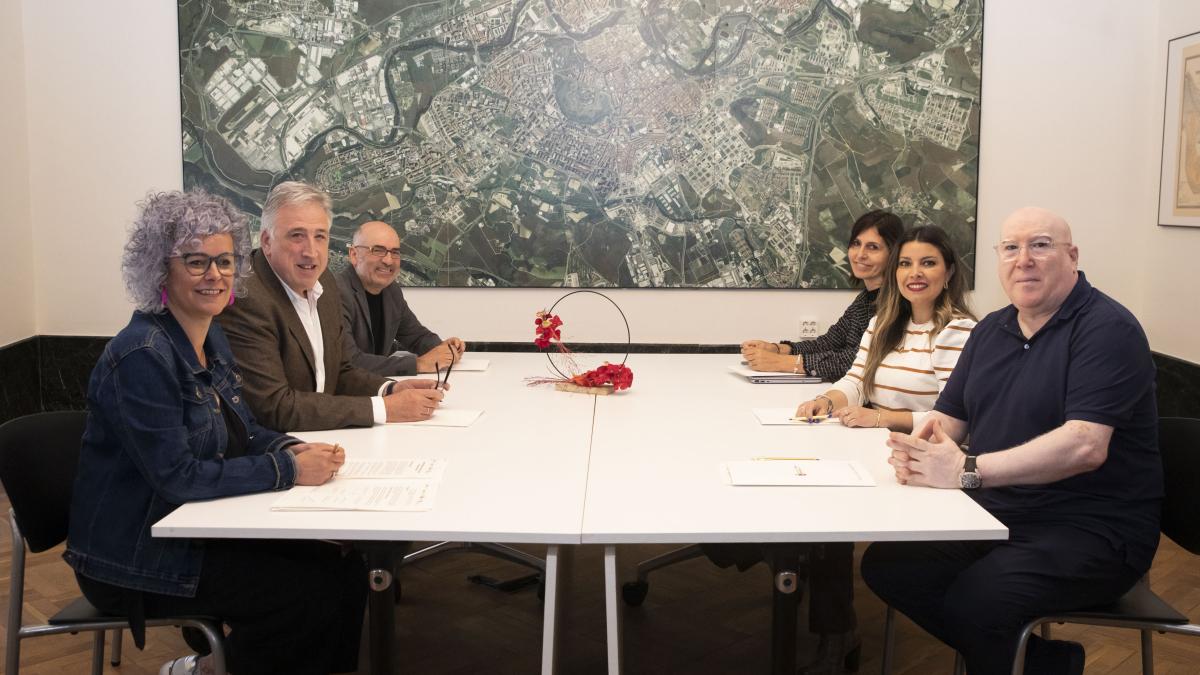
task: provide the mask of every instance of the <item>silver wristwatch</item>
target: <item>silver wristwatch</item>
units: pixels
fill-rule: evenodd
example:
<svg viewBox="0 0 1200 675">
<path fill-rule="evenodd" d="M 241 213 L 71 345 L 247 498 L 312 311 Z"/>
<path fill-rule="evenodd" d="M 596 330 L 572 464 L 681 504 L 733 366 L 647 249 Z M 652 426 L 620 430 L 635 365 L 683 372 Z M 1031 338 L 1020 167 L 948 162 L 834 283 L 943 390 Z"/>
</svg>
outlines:
<svg viewBox="0 0 1200 675">
<path fill-rule="evenodd" d="M 982 480 L 980 475 L 977 470 L 977 457 L 972 455 L 967 455 L 962 472 L 959 477 L 961 489 L 976 489 L 982 487 Z"/>
</svg>

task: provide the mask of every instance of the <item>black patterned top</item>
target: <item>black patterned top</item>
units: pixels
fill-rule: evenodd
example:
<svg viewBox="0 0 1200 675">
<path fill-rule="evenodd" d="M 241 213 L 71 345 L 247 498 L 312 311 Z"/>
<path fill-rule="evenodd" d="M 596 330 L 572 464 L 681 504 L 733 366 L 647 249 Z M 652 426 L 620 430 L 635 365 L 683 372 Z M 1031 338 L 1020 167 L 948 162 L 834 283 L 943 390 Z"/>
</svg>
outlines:
<svg viewBox="0 0 1200 675">
<path fill-rule="evenodd" d="M 854 362 L 862 336 L 875 312 L 875 303 L 878 293 L 877 289 L 859 293 L 838 320 L 826 333 L 814 339 L 796 342 L 785 340 L 779 341 L 790 346 L 792 354 L 804 354 L 805 369 L 809 375 L 821 377 L 825 381 L 835 382 L 844 377 Z"/>
</svg>

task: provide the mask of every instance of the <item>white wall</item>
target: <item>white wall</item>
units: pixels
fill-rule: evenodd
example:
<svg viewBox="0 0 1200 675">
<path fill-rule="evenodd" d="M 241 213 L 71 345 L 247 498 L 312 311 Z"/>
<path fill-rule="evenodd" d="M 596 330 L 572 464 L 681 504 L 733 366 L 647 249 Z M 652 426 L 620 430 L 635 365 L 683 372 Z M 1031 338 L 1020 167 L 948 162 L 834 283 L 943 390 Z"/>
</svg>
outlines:
<svg viewBox="0 0 1200 675">
<path fill-rule="evenodd" d="M 1054 3 L 1037 0 L 1008 0 L 987 3 L 985 20 L 979 243 L 980 247 L 978 308 L 994 308 L 1006 303 L 996 277 L 996 257 L 983 254 L 999 240 L 999 226 L 1007 214 L 1024 205 L 1040 205 L 1062 214 L 1072 225 L 1075 241 L 1081 249 L 1081 266 L 1091 282 L 1140 315 L 1144 274 L 1141 267 L 1145 204 L 1154 200 L 1152 179 L 1144 170 L 1153 152 L 1143 131 L 1148 108 L 1152 63 L 1149 36 L 1155 32 L 1156 12 L 1153 3 L 1075 0 Z"/>
<path fill-rule="evenodd" d="M 4 104 L 0 106 L 0 127 L 4 134 L 4 149 L 0 161 L 0 235 L 3 243 L 0 247 L 0 288 L 7 289 L 0 304 L 0 347 L 33 336 L 36 332 L 34 309 L 37 300 L 31 282 L 34 266 L 28 172 L 29 150 L 26 117 L 25 52 L 22 31 L 22 5 L 18 2 L 1 2 L 0 7 L 0 64 L 0 92 L 4 92 Z"/>
<path fill-rule="evenodd" d="M 1158 351 L 1200 364 L 1200 295 L 1196 291 L 1195 274 L 1197 256 L 1200 252 L 1200 228 L 1157 227 L 1157 191 L 1161 157 L 1161 142 L 1163 130 L 1163 105 L 1167 42 L 1171 39 L 1200 31 L 1200 4 L 1192 0 L 1164 0 L 1158 20 L 1156 38 L 1152 45 L 1152 63 L 1149 80 L 1152 104 L 1147 127 L 1153 153 L 1147 169 L 1153 180 L 1153 197 L 1144 207 L 1141 220 L 1145 224 L 1141 231 L 1145 234 L 1143 269 L 1147 272 L 1144 287 L 1143 312 L 1139 315 L 1148 333 L 1152 347 Z"/>
<path fill-rule="evenodd" d="M 994 0 L 986 4 L 979 247 L 975 308 L 983 313 L 1004 304 L 990 249 L 1005 215 L 1021 205 L 1039 204 L 1063 213 L 1072 223 L 1088 277 L 1147 321 L 1153 348 L 1200 361 L 1200 349 L 1169 338 L 1165 314 L 1179 308 L 1158 309 L 1158 287 L 1185 288 L 1170 279 L 1172 267 L 1143 265 L 1147 258 L 1192 245 L 1200 232 L 1164 232 L 1153 223 L 1159 141 L 1148 119 L 1161 112 L 1161 34 L 1168 31 L 1168 21 L 1194 11 L 1187 0 L 1166 0 L 1160 21 L 1158 5 L 1120 0 Z M 36 331 L 43 334 L 111 334 L 125 324 L 129 310 L 119 279 L 119 254 L 135 202 L 148 190 L 179 187 L 180 173 L 175 3 L 131 0 L 43 2 L 24 0 L 30 143 L 30 181 L 38 295 Z M 826 327 L 853 296 L 850 292 L 627 290 L 609 293 L 628 314 L 635 342 L 730 343 L 749 336 L 780 337 L 796 333 L 799 315 L 813 315 Z M 527 340 L 534 311 L 555 301 L 561 290 L 412 289 L 408 296 L 424 321 L 441 332 L 478 340 Z M 611 330 L 592 329 L 572 312 L 571 321 L 597 342 L 617 338 Z"/>
<path fill-rule="evenodd" d="M 176 188 L 181 184 L 180 145 L 175 2 L 103 1 L 72 0 L 64 4 L 25 0 L 26 69 L 30 152 L 29 171 L 34 238 L 37 329 L 40 334 L 112 335 L 127 322 L 131 308 L 125 297 L 119 268 L 126 227 L 136 210 L 134 204 L 150 190 Z"/>
</svg>

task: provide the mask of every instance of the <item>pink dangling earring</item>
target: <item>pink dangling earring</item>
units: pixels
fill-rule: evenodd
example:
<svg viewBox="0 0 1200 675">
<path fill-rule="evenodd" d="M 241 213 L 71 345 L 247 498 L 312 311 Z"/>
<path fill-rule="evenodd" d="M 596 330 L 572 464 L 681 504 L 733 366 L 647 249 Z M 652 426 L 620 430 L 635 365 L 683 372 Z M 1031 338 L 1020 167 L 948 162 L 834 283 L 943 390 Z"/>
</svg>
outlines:
<svg viewBox="0 0 1200 675">
<path fill-rule="evenodd" d="M 235 290 L 231 285 L 229 296 L 228 306 L 232 306 L 234 304 L 235 296 Z"/>
<path fill-rule="evenodd" d="M 161 288 L 160 299 L 161 303 L 165 309 L 168 303 L 168 297 L 167 292 L 165 286 Z"/>
</svg>

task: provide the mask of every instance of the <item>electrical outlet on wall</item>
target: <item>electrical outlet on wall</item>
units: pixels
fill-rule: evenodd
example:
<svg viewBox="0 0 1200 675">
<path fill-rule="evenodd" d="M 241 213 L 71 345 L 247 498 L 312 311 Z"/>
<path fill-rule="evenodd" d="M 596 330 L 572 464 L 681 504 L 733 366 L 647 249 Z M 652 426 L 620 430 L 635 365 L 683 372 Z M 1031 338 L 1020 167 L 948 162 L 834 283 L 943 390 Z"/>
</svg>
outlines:
<svg viewBox="0 0 1200 675">
<path fill-rule="evenodd" d="M 816 317 L 806 316 L 800 318 L 799 340 L 813 339 L 819 336 L 819 325 Z"/>
</svg>

